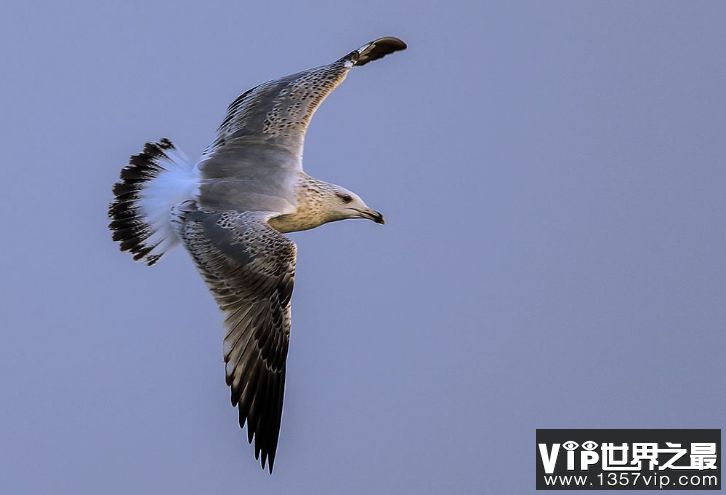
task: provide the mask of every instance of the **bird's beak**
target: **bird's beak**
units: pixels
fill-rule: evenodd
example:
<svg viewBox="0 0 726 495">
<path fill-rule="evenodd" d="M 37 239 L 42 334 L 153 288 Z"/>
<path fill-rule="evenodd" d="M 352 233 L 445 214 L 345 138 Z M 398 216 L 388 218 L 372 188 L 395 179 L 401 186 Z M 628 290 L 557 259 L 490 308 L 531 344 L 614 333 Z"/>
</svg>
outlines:
<svg viewBox="0 0 726 495">
<path fill-rule="evenodd" d="M 363 210 L 360 210 L 362 217 L 367 218 L 379 224 L 385 224 L 385 219 L 381 213 L 375 210 L 371 209 L 367 209 Z"/>
</svg>

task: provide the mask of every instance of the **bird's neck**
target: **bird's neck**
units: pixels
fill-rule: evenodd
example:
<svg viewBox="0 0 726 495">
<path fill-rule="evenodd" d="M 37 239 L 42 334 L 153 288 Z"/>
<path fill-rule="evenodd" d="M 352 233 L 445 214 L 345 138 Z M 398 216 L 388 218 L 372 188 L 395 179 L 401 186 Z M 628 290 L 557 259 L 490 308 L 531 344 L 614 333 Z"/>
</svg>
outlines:
<svg viewBox="0 0 726 495">
<path fill-rule="evenodd" d="M 281 233 L 308 230 L 314 228 L 333 220 L 327 216 L 324 206 L 324 200 L 326 193 L 332 189 L 335 185 L 314 178 L 301 172 L 295 188 L 296 194 L 297 210 L 293 213 L 285 214 L 269 219 L 269 225 Z"/>
</svg>

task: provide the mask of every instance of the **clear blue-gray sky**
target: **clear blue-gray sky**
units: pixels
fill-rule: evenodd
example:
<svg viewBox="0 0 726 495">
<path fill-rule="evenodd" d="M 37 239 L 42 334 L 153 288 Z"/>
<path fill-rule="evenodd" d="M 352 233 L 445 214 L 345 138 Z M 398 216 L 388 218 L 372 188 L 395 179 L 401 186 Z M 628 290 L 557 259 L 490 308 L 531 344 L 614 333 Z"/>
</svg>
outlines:
<svg viewBox="0 0 726 495">
<path fill-rule="evenodd" d="M 0 9 L 0 131 L 3 161 L 3 217 L 0 314 L 0 494 L 394 493 L 429 494 L 534 493 L 535 428 L 723 428 L 726 398 L 726 4 L 721 1 L 479 1 L 326 0 L 314 2 L 147 2 L 4 2 Z M 410 49 L 353 71 L 316 114 L 306 142 L 305 167 L 312 175 L 347 186 L 387 216 L 387 226 L 352 220 L 293 235 L 299 250 L 284 416 L 274 475 L 261 471 L 231 406 L 223 372 L 221 316 L 186 253 L 179 249 L 152 269 L 134 263 L 111 242 L 105 213 L 118 172 L 145 142 L 167 136 L 193 157 L 209 143 L 231 99 L 260 82 L 331 61 L 374 38 L 388 35 L 404 38 Z"/>
</svg>

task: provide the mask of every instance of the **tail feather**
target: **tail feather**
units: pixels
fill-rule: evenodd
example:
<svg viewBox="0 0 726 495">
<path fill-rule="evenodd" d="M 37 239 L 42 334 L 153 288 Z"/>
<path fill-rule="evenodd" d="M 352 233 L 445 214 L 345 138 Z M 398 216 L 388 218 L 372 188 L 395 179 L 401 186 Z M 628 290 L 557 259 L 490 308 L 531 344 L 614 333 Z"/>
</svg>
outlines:
<svg viewBox="0 0 726 495">
<path fill-rule="evenodd" d="M 182 202 L 192 199 L 198 187 L 198 174 L 191 161 L 167 139 L 162 139 L 157 143 L 147 143 L 142 153 L 132 156 L 129 165 L 121 171 L 121 180 L 115 184 L 113 191 L 115 199 L 109 208 L 110 228 L 113 232 L 113 240 L 120 242 L 121 251 L 130 251 L 134 260 L 146 262 L 150 267 L 179 242 L 171 223 L 171 209 Z"/>
</svg>

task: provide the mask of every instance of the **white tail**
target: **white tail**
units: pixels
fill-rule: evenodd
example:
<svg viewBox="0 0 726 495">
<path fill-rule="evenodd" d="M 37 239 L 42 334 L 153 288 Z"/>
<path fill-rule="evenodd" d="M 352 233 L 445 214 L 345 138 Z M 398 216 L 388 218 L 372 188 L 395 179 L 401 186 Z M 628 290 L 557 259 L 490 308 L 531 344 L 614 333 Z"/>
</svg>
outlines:
<svg viewBox="0 0 726 495">
<path fill-rule="evenodd" d="M 116 198 L 109 208 L 109 216 L 112 220 L 109 226 L 113 232 L 113 239 L 120 242 L 121 251 L 130 251 L 133 255 L 134 260 L 143 261 L 151 266 L 179 242 L 171 223 L 171 211 L 174 206 L 193 198 L 198 188 L 198 172 L 185 154 L 179 150 L 167 139 L 162 139 L 157 143 L 147 143 L 142 153 L 131 157 L 130 164 L 121 171 L 121 180 L 115 184 L 113 191 Z"/>
</svg>

